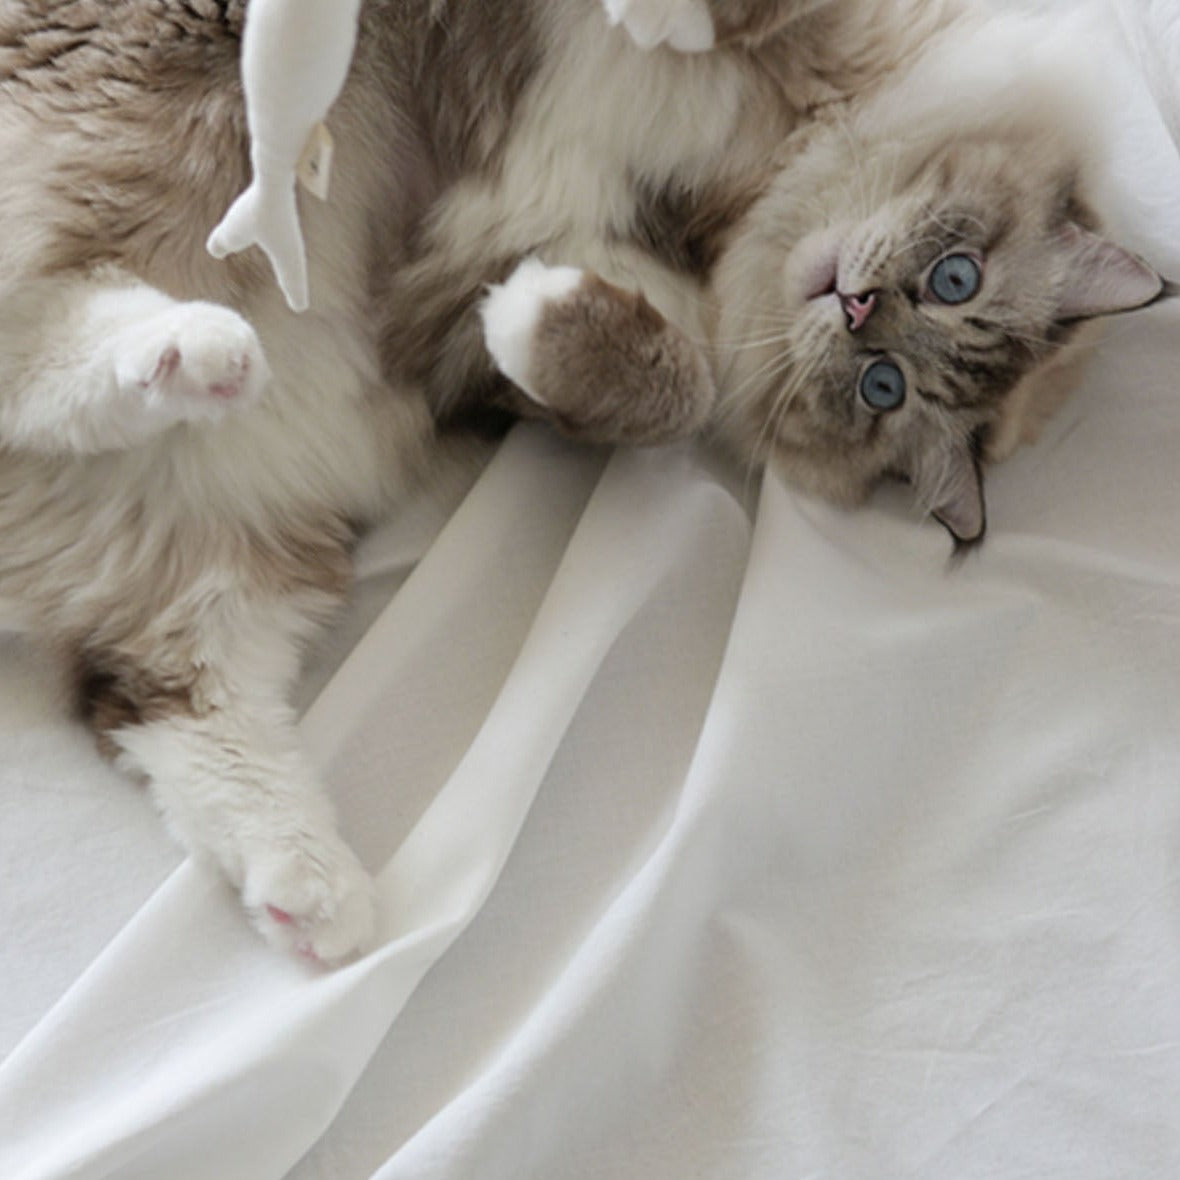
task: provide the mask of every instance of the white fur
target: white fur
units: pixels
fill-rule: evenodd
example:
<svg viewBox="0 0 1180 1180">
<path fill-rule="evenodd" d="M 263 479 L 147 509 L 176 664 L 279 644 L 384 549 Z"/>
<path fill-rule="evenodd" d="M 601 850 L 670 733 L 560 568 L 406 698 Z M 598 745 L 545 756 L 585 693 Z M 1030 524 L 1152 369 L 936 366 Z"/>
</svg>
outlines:
<svg viewBox="0 0 1180 1180">
<path fill-rule="evenodd" d="M 481 309 L 487 345 L 500 370 L 522 390 L 540 404 L 545 404 L 536 391 L 531 380 L 533 340 L 536 329 L 547 304 L 562 301 L 574 293 L 584 280 L 584 271 L 571 267 L 547 267 L 537 259 L 530 258 L 521 263 L 506 283 L 492 287 Z"/>
<path fill-rule="evenodd" d="M 715 44 L 715 29 L 709 9 L 704 0 L 603 0 L 612 25 L 622 24 L 637 44 L 643 49 L 652 49 L 664 43 L 681 52 L 692 53 L 709 51 Z"/>
<path fill-rule="evenodd" d="M 554 47 L 543 74 L 516 111 L 513 134 L 496 174 L 459 185 L 440 202 L 433 219 L 435 240 L 463 266 L 494 241 L 498 252 L 533 253 L 542 241 L 546 263 L 576 265 L 625 289 L 638 290 L 669 320 L 700 342 L 707 338 L 705 300 L 678 274 L 630 242 L 636 183 L 650 178 L 658 191 L 673 176 L 689 190 L 730 172 L 735 178 L 754 173 L 794 124 L 769 80 L 734 56 L 719 53 L 690 58 L 674 54 L 646 54 L 628 41 L 602 36 L 599 13 L 556 4 L 543 12 L 547 39 Z M 764 111 L 766 117 L 751 121 L 753 110 Z"/>
<path fill-rule="evenodd" d="M 269 378 L 269 370 L 254 330 L 231 309 L 195 300 L 166 307 L 114 340 L 116 386 L 124 393 L 141 393 L 149 411 L 168 410 L 184 421 L 220 421 L 228 407 L 242 408 L 256 402 Z"/>
<path fill-rule="evenodd" d="M 217 676 L 205 689 L 217 697 L 217 708 L 201 716 L 180 715 L 124 729 L 117 734 L 123 768 L 146 777 L 163 816 L 177 839 L 199 858 L 210 860 L 238 887 L 253 922 L 270 943 L 331 963 L 369 946 L 375 930 L 375 892 L 371 879 L 336 831 L 331 803 L 310 773 L 299 747 L 292 711 L 281 698 L 296 669 L 297 638 L 307 627 L 298 614 L 278 606 L 256 613 L 229 602 L 206 626 L 208 650 L 201 654 Z"/>
<path fill-rule="evenodd" d="M 203 302 L 179 303 L 143 284 L 88 282 L 61 278 L 28 285 L 6 308 L 0 323 L 0 380 L 11 392 L 0 404 L 0 436 L 15 445 L 46 452 L 111 450 L 142 443 L 181 422 L 218 422 L 231 407 L 242 407 L 257 401 L 269 372 L 254 330 L 231 310 Z"/>
<path fill-rule="evenodd" d="M 568 6 L 557 5 L 543 14 L 554 51 L 516 114 L 513 134 L 496 176 L 463 184 L 445 198 L 436 213 L 435 236 L 462 257 L 478 257 L 483 244 L 494 240 L 500 249 L 531 253 L 540 241 L 546 242 L 546 261 L 583 263 L 586 251 L 597 251 L 593 269 L 612 279 L 607 242 L 628 236 L 634 211 L 634 182 L 650 178 L 658 185 L 678 176 L 688 188 L 727 169 L 739 176 L 755 170 L 792 125 L 767 80 L 730 55 L 718 54 L 689 59 L 672 54 L 648 55 L 629 43 L 602 36 L 596 12 L 575 15 Z M 765 107 L 766 123 L 750 135 L 749 111 Z M 634 259 L 626 257 L 623 276 Z"/>
<path fill-rule="evenodd" d="M 856 129 L 867 139 L 935 137 L 969 124 L 984 110 L 993 121 L 1036 122 L 1038 126 L 1051 125 L 1086 159 L 1086 144 L 1100 157 L 1109 125 L 1100 88 L 1091 83 L 1102 71 L 1101 56 L 1082 26 L 1056 15 L 1020 12 L 990 13 L 985 9 L 978 11 L 968 8 L 962 17 L 934 38 L 878 101 L 861 106 Z M 940 96 L 940 102 L 930 102 L 932 93 Z"/>
</svg>

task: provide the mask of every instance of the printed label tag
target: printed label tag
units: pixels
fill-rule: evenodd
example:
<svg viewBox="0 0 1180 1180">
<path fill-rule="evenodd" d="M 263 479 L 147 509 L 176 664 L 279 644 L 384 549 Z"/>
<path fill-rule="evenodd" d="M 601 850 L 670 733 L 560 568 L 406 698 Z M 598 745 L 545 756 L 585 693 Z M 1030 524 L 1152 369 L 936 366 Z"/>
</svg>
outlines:
<svg viewBox="0 0 1180 1180">
<path fill-rule="evenodd" d="M 326 201 L 328 197 L 330 177 L 334 147 L 333 137 L 324 123 L 320 122 L 312 130 L 295 171 L 299 181 L 307 191 L 322 201 Z"/>
</svg>

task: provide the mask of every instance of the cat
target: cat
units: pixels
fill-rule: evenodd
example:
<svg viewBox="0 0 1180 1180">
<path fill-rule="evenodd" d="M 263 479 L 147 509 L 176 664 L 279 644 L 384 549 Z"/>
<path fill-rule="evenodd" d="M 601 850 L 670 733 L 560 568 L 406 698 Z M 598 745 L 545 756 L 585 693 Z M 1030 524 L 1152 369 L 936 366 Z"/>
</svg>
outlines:
<svg viewBox="0 0 1180 1180">
<path fill-rule="evenodd" d="M 247 132 L 237 71 L 246 0 L 9 0 L 0 18 L 0 586 L 0 594 L 75 667 L 80 710 L 109 756 L 146 782 L 176 838 L 238 888 L 246 914 L 269 942 L 333 964 L 369 947 L 377 931 L 373 881 L 337 832 L 329 799 L 302 759 L 288 695 L 303 644 L 347 593 L 356 536 L 430 470 L 450 438 L 516 417 L 540 418 L 579 440 L 646 445 L 709 431 L 746 463 L 776 462 L 807 488 L 853 503 L 883 477 L 902 476 L 963 544 L 983 533 L 982 461 L 1012 448 L 1068 385 L 1092 317 L 1147 305 L 1170 290 L 1147 264 L 1103 238 L 1087 192 L 1094 164 L 1072 91 L 1021 49 L 1028 30 L 984 27 L 954 0 L 505 0 L 494 6 L 447 0 L 369 0 L 349 81 L 330 120 L 338 144 L 331 202 L 302 205 L 311 266 L 312 310 L 290 314 L 259 256 L 213 261 L 202 246 L 247 177 Z"/>
<path fill-rule="evenodd" d="M 910 482 L 922 506 L 948 528 L 959 552 L 984 538 L 983 468 L 1033 438 L 1072 387 L 1097 336 L 1094 320 L 1170 298 L 1175 289 L 1141 259 L 1102 236 L 1093 201 L 1102 162 L 1093 151 L 1098 112 L 1082 100 L 1085 46 L 1037 45 L 1053 29 L 1046 23 L 978 14 L 978 6 L 934 0 L 877 4 L 803 3 L 660 4 L 607 0 L 640 40 L 703 49 L 726 43 L 744 46 L 776 73 L 793 112 L 804 112 L 772 154 L 777 166 L 754 177 L 745 191 L 698 194 L 683 217 L 640 208 L 641 232 L 663 222 L 647 244 L 682 270 L 706 270 L 711 320 L 694 325 L 722 394 L 710 427 L 741 461 L 759 464 L 772 455 L 792 482 L 844 505 L 857 505 L 885 478 Z M 575 318 L 574 299 L 543 289 L 558 278 L 528 262 L 485 309 L 488 343 L 501 368 L 521 387 L 546 386 L 542 401 L 556 406 L 576 388 L 622 390 L 620 339 L 643 340 L 638 324 L 627 337 L 612 324 L 611 348 L 588 327 L 584 347 L 555 321 Z M 515 317 L 537 325 L 532 349 L 506 338 Z M 693 323 L 692 311 L 667 293 L 659 304 L 676 324 Z M 589 274 L 582 295 L 590 319 L 607 315 Z M 644 368 L 638 356 L 628 397 L 638 399 Z M 685 196 L 674 188 L 656 195 L 656 205 Z M 723 213 L 708 217 L 714 199 Z"/>
</svg>

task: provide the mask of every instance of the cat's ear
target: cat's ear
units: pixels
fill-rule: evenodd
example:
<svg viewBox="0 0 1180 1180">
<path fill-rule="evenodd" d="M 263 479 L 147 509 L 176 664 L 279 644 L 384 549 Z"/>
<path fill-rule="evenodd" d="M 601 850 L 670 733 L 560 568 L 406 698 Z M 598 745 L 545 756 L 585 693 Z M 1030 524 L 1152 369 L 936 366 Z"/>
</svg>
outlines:
<svg viewBox="0 0 1180 1180">
<path fill-rule="evenodd" d="M 1061 240 L 1067 259 L 1067 275 L 1058 312 L 1060 321 L 1075 321 L 1135 310 L 1153 303 L 1170 290 L 1171 286 L 1143 259 L 1099 235 L 1070 222 L 1062 232 Z"/>
<path fill-rule="evenodd" d="M 936 457 L 928 456 L 911 475 L 911 482 L 920 501 L 954 538 L 958 551 L 981 542 L 986 531 L 986 509 L 981 465 L 972 446 L 956 442 Z"/>
</svg>

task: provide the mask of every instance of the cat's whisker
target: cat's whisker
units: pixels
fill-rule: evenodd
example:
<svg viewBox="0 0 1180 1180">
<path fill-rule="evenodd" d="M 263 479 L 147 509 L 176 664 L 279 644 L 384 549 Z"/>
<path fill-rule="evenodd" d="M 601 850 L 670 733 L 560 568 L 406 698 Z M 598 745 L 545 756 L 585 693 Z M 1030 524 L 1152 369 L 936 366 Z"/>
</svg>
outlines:
<svg viewBox="0 0 1180 1180">
<path fill-rule="evenodd" d="M 791 363 L 793 353 L 784 349 L 773 354 L 769 359 L 732 388 L 724 392 L 722 401 L 715 411 L 715 418 L 718 424 L 725 425 L 741 414 L 748 412 L 749 403 L 758 386 L 764 384 L 769 385 L 774 379 L 777 372 L 786 368 Z M 754 448 L 755 458 L 760 444 L 756 443 Z"/>
<path fill-rule="evenodd" d="M 837 111 L 835 115 L 835 120 L 847 142 L 853 175 L 858 187 L 862 217 L 867 217 L 872 209 L 868 190 L 865 184 L 865 173 L 860 159 L 859 146 L 853 134 L 848 120 L 843 112 Z"/>
<path fill-rule="evenodd" d="M 783 330 L 770 336 L 753 339 L 735 341 L 727 345 L 727 351 L 742 352 L 775 345 L 785 345 L 790 343 L 792 334 L 789 330 Z"/>
<path fill-rule="evenodd" d="M 750 483 L 757 471 L 764 467 L 773 452 L 777 431 L 782 419 L 778 411 L 780 403 L 794 399 L 794 381 L 785 385 L 776 395 L 766 415 L 750 450 L 746 474 L 745 493 L 748 497 L 750 489 Z M 785 363 L 788 355 L 783 353 L 778 359 Z"/>
<path fill-rule="evenodd" d="M 912 253 L 924 246 L 930 246 L 940 251 L 943 247 L 943 240 L 929 236 L 919 236 L 915 234 L 904 238 L 899 246 L 889 255 L 889 262 L 904 254 Z"/>
<path fill-rule="evenodd" d="M 754 338 L 754 332 L 767 332 L 784 329 L 787 323 L 785 312 L 768 312 L 761 316 L 745 315 L 741 327 L 750 330 L 748 333 L 739 331 L 732 333 L 731 338 L 736 342 L 743 342 Z"/>
<path fill-rule="evenodd" d="M 790 355 L 785 349 L 772 355 L 770 359 L 752 373 L 747 375 L 743 380 L 728 393 L 726 399 L 730 404 L 743 402 L 748 394 L 761 382 L 767 379 L 769 375 L 784 364 Z"/>
<path fill-rule="evenodd" d="M 893 155 L 892 165 L 888 174 L 882 169 L 876 170 L 873 186 L 871 190 L 872 210 L 880 210 L 896 190 L 896 177 L 899 163 L 896 151 Z"/>
<path fill-rule="evenodd" d="M 956 243 L 961 242 L 963 236 L 961 227 L 949 224 L 933 207 L 928 205 L 926 209 L 927 216 Z M 977 216 L 964 212 L 960 214 L 962 222 L 977 229 L 981 235 L 986 236 L 987 228 L 984 222 Z"/>
<path fill-rule="evenodd" d="M 764 465 L 772 452 L 783 423 L 799 395 L 822 365 L 824 353 L 817 345 L 817 337 L 822 335 L 822 329 L 814 328 L 803 337 L 795 354 L 783 354 L 778 359 L 784 364 L 798 355 L 809 355 L 813 358 L 807 366 L 792 373 L 790 378 L 776 394 L 768 409 L 751 451 L 751 462 L 748 474 L 748 479 L 757 467 Z"/>
<path fill-rule="evenodd" d="M 822 366 L 822 355 L 816 354 L 810 365 L 795 374 L 790 385 L 785 388 L 778 405 L 773 412 L 774 416 L 772 435 L 777 436 L 786 417 L 794 403 Z"/>
</svg>

